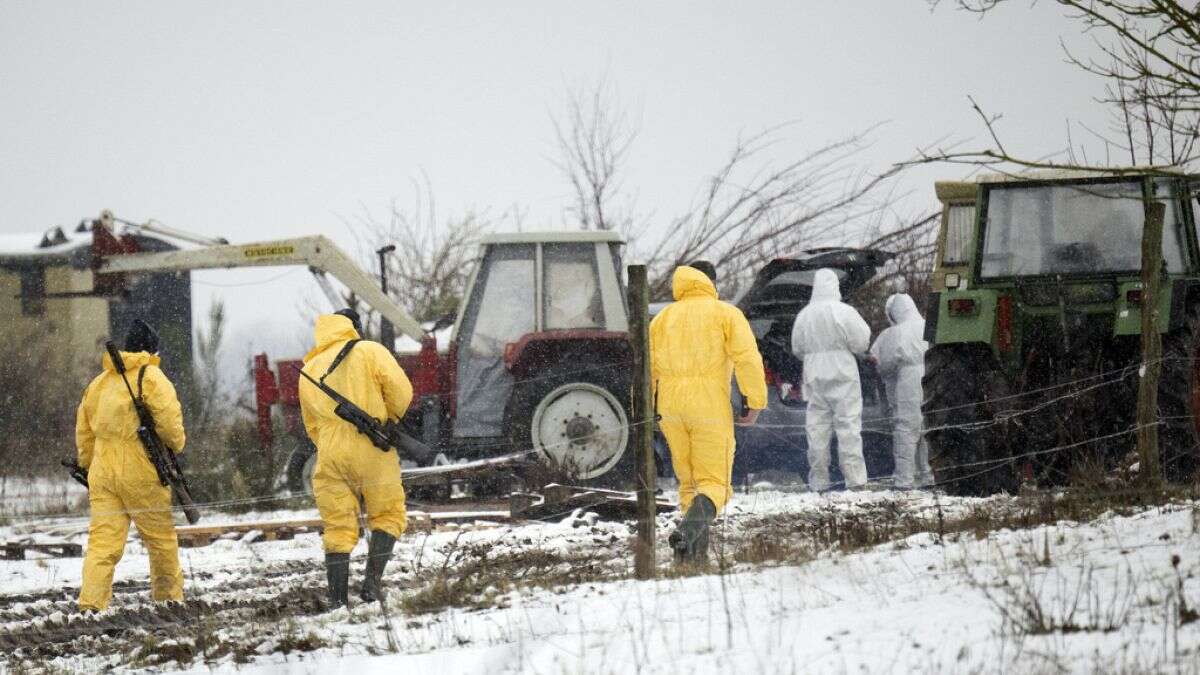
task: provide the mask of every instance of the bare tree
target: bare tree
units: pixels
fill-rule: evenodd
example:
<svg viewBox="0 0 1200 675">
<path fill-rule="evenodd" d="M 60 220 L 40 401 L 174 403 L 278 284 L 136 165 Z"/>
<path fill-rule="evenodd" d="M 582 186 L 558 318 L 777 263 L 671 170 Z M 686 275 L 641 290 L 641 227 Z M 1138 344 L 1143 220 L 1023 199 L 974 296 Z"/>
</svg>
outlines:
<svg viewBox="0 0 1200 675">
<path fill-rule="evenodd" d="M 197 433 L 206 434 L 221 418 L 226 406 L 221 394 L 220 359 L 225 333 L 225 313 L 223 301 L 214 298 L 208 312 L 208 321 L 205 331 L 197 331 L 195 343 L 197 362 L 194 369 L 195 374 L 193 380 L 195 390 L 189 398 L 192 400 L 191 423 Z"/>
<path fill-rule="evenodd" d="M 427 178 L 420 183 L 415 183 L 413 204 L 407 209 L 394 199 L 386 217 L 378 218 L 366 212 L 348 224 L 359 239 L 363 258 L 369 261 L 368 269 L 375 269 L 379 266 L 374 252 L 383 245 L 395 244 L 396 250 L 386 258 L 389 294 L 418 321 L 432 321 L 455 312 L 466 286 L 479 239 L 491 224 L 487 218 L 473 211 L 443 220 L 439 218 L 432 188 Z"/>
<path fill-rule="evenodd" d="M 622 202 L 622 171 L 629 151 L 637 135 L 637 127 L 616 100 L 616 91 L 606 79 L 590 87 L 567 90 L 563 116 L 552 118 L 559 152 L 556 164 L 573 187 L 572 206 L 567 210 L 584 230 L 628 230 L 634 225 L 632 201 Z"/>
<path fill-rule="evenodd" d="M 735 293 L 739 284 L 748 280 L 761 264 L 773 258 L 817 245 L 845 243 L 862 234 L 867 223 L 886 214 L 885 206 L 896 196 L 886 188 L 900 169 L 896 166 L 876 174 L 861 168 L 860 155 L 870 144 L 870 130 L 831 142 L 798 157 L 775 165 L 765 160 L 766 151 L 780 140 L 781 126 L 737 140 L 723 165 L 705 182 L 699 198 L 685 212 L 671 221 L 663 238 L 649 250 L 648 258 L 654 272 L 652 292 L 658 299 L 669 296 L 670 271 L 678 265 L 701 257 L 718 263 L 727 292 Z"/>
<path fill-rule="evenodd" d="M 1129 164 L 1164 169 L 1193 161 L 1196 139 L 1200 132 L 1200 7 L 1189 7 L 1172 0 L 1050 0 L 1078 21 L 1102 58 L 1081 57 L 1063 45 L 1068 60 L 1084 71 L 1109 81 L 1102 102 L 1111 106 L 1114 121 L 1108 133 L 1084 128 L 1103 143 L 1105 158 L 1092 157 L 1072 143 L 1061 152 L 1033 159 L 1010 152 L 1002 143 L 996 127 L 999 115 L 987 115 L 973 98 L 970 102 L 991 135 L 992 147 L 982 150 L 939 149 L 923 154 L 919 161 L 938 161 L 990 165 L 1009 163 L 1032 168 L 1105 169 L 1118 174 L 1129 167 L 1120 166 L 1127 157 Z M 953 0 L 953 4 L 964 11 L 987 14 L 1010 0 Z M 941 5 L 943 0 L 929 0 L 931 7 Z M 1119 151 L 1114 159 L 1112 149 Z"/>
<path fill-rule="evenodd" d="M 656 299 L 669 299 L 671 270 L 695 259 L 710 259 L 721 267 L 722 291 L 734 295 L 760 265 L 776 256 L 821 244 L 845 243 L 861 235 L 869 222 L 885 213 L 884 207 L 896 197 L 889 190 L 893 177 L 903 169 L 899 164 L 876 174 L 862 168 L 861 154 L 869 145 L 874 128 L 830 142 L 790 160 L 770 161 L 784 140 L 788 124 L 737 138 L 723 163 L 702 183 L 693 202 L 667 222 L 662 235 L 652 241 L 634 215 L 633 204 L 621 190 L 630 150 L 637 134 L 612 87 L 605 80 L 592 87 L 568 91 L 564 116 L 553 120 L 560 153 L 557 163 L 572 186 L 572 213 L 584 229 L 615 229 L 624 232 L 651 269 L 651 294 Z"/>
</svg>

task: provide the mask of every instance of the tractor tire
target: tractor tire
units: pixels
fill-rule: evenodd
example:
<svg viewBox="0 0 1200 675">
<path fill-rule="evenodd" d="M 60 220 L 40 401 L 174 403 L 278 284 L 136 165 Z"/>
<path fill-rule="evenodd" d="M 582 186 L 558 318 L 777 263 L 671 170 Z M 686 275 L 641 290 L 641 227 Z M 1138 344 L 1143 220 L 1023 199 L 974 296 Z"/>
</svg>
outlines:
<svg viewBox="0 0 1200 675">
<path fill-rule="evenodd" d="M 926 372 L 923 382 L 925 399 L 923 407 L 932 466 L 938 486 L 955 495 L 982 496 L 1003 492 L 1014 493 L 1018 486 L 1017 474 L 1013 465 L 1003 429 L 994 420 L 994 414 L 989 401 L 1004 398 L 1008 392 L 1000 376 L 990 366 L 985 355 L 961 345 L 933 346 L 926 354 Z"/>
<path fill-rule="evenodd" d="M 536 461 L 525 477 L 526 486 L 539 486 L 548 482 L 563 482 L 575 485 L 620 488 L 632 485 L 634 462 L 632 428 L 629 423 L 630 387 L 628 379 L 618 367 L 580 369 L 579 364 L 587 361 L 581 356 L 577 358 L 564 358 L 559 366 L 539 372 L 537 376 L 515 384 L 507 409 L 509 436 L 514 451 L 529 450 Z"/>
<path fill-rule="evenodd" d="M 1200 409 L 1200 327 L 1199 308 L 1191 307 L 1183 326 L 1163 336 L 1162 343 L 1163 358 L 1159 380 L 1158 403 L 1160 461 L 1167 481 L 1182 482 L 1193 479 L 1200 465 L 1200 430 L 1197 426 L 1200 419 L 1196 412 Z"/>
<path fill-rule="evenodd" d="M 312 476 L 315 469 L 316 455 L 315 447 L 308 441 L 298 443 L 290 456 L 286 470 L 287 486 L 292 496 L 303 496 L 312 494 Z"/>
</svg>

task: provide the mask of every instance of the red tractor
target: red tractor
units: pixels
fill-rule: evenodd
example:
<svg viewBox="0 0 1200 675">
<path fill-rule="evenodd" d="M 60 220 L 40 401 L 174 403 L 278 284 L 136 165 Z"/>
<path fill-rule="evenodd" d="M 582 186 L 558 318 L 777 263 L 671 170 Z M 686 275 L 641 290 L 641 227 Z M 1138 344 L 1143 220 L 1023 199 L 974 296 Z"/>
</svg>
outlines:
<svg viewBox="0 0 1200 675">
<path fill-rule="evenodd" d="M 320 236 L 235 245 L 174 230 L 155 223 L 139 224 L 119 220 L 107 211 L 93 225 L 94 294 L 118 294 L 131 274 L 256 266 L 304 265 L 310 269 L 336 309 L 345 302 L 328 281 L 331 276 L 378 315 L 381 336 L 397 330 L 410 347 L 396 356 L 413 383 L 416 396 L 403 422 L 408 433 L 434 450 L 439 464 L 470 464 L 486 474 L 506 465 L 534 468 L 577 482 L 619 483 L 631 474 L 628 325 L 621 276 L 622 237 L 612 232 L 557 232 L 498 234 L 483 239 L 479 260 L 453 326 L 421 326 L 334 243 Z M 280 404 L 286 431 L 296 441 L 289 467 L 289 487 L 305 491 L 314 453 L 300 420 L 296 360 L 278 362 L 273 373 L 264 354 L 255 361 L 259 428 L 265 448 L 273 442 L 272 405 Z M 144 253 L 129 234 L 145 230 L 201 245 L 197 248 Z M 435 471 L 418 469 L 407 473 L 416 484 Z"/>
</svg>

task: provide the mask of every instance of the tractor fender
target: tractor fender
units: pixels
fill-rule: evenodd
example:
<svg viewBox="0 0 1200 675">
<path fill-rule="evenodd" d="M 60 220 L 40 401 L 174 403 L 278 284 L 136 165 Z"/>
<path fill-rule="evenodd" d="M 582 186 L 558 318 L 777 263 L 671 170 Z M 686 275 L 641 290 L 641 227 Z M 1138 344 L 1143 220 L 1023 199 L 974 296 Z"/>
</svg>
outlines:
<svg viewBox="0 0 1200 675">
<path fill-rule="evenodd" d="M 504 360 L 509 371 L 519 380 L 556 363 L 567 355 L 577 358 L 582 354 L 590 363 L 627 363 L 630 351 L 627 332 L 595 330 L 560 330 L 527 334 L 517 341 L 506 346 Z"/>
</svg>

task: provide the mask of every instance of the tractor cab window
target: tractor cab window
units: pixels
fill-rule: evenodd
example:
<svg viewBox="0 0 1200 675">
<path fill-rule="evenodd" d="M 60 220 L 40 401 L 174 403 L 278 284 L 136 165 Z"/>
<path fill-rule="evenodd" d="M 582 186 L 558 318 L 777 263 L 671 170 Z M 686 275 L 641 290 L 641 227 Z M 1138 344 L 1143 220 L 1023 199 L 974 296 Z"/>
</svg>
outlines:
<svg viewBox="0 0 1200 675">
<path fill-rule="evenodd" d="M 975 217 L 975 204 L 952 204 L 947 207 L 947 228 L 942 261 L 944 265 L 957 265 L 966 263 L 969 258 L 969 249 Z"/>
<path fill-rule="evenodd" d="M 1141 268 L 1141 242 L 1144 219 L 1141 180 L 1067 185 L 1010 186 L 1001 184 L 990 187 L 986 194 L 986 215 L 981 265 L 983 278 L 1033 275 L 1136 271 Z M 1183 269 L 1179 232 L 1181 220 L 1171 181 L 1161 181 L 1156 184 L 1156 198 L 1169 202 L 1163 229 L 1163 259 L 1168 272 Z"/>
<path fill-rule="evenodd" d="M 469 299 L 458 340 L 458 413 L 455 420 L 454 434 L 459 437 L 485 437 L 502 435 L 503 409 L 512 385 L 512 378 L 504 364 L 505 347 L 535 330 L 535 245 L 504 245 L 491 247 L 482 263 Z"/>
<path fill-rule="evenodd" d="M 598 329 L 604 326 L 604 316 L 599 285 L 595 245 L 591 243 L 548 243 L 543 245 L 544 288 L 542 292 L 545 330 L 586 329 Z"/>
</svg>

